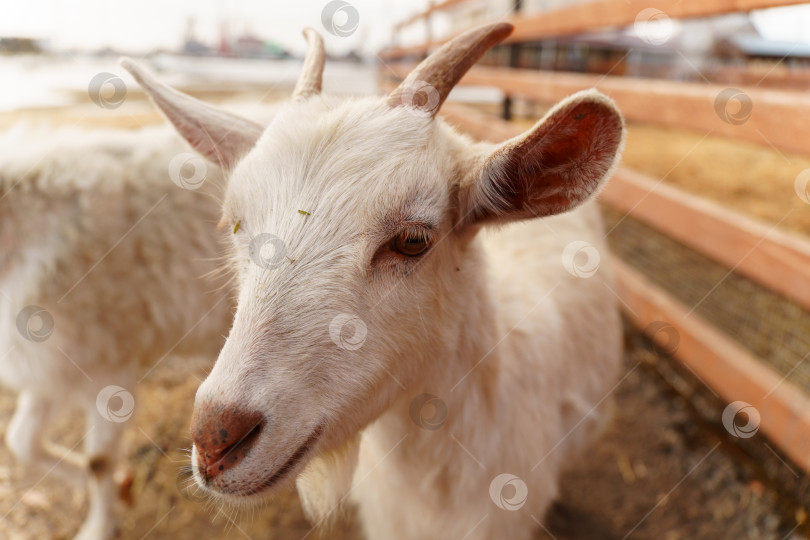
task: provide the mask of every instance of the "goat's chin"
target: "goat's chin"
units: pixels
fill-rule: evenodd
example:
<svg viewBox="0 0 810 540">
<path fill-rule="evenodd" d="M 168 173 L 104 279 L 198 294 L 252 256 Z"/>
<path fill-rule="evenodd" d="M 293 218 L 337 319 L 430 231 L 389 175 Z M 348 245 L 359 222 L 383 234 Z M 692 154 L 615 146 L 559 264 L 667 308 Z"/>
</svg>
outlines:
<svg viewBox="0 0 810 540">
<path fill-rule="evenodd" d="M 358 459 L 360 443 L 360 433 L 358 432 L 335 447 L 321 452 L 312 458 L 298 477 L 296 482 L 301 503 L 305 513 L 310 522 L 323 526 L 327 526 L 339 515 L 350 490 Z"/>
<path fill-rule="evenodd" d="M 204 480 L 197 466 L 197 448 L 193 446 L 191 455 L 193 477 L 198 487 L 214 502 L 240 506 L 257 504 L 292 484 L 294 480 L 315 454 L 322 429 L 318 427 L 302 445 L 290 451 L 284 463 L 275 470 L 265 470 L 260 464 L 267 462 L 262 458 L 260 448 L 250 460 L 224 472 L 209 482 Z"/>
</svg>

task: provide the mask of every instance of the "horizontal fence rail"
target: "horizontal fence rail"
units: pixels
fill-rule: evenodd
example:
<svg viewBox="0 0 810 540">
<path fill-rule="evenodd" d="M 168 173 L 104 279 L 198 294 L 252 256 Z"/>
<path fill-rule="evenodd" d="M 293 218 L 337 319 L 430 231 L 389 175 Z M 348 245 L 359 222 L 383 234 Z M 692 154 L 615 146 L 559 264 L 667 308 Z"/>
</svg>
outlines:
<svg viewBox="0 0 810 540">
<path fill-rule="evenodd" d="M 810 309 L 810 243 L 802 238 L 782 231 L 712 202 L 663 183 L 655 181 L 644 175 L 626 168 L 621 168 L 602 193 L 599 200 L 620 211 L 625 212 L 685 245 L 765 287 Z"/>
<path fill-rule="evenodd" d="M 760 9 L 806 3 L 806 0 L 629 0 L 622 1 L 609 0 L 601 0 L 541 13 L 509 17 L 507 13 L 503 14 L 506 20 L 516 26 L 513 33 L 505 43 L 530 42 L 548 38 L 579 33 L 599 28 L 619 27 L 633 24 L 644 10 L 659 10 L 671 18 L 696 18 L 735 12 L 745 12 Z M 446 39 L 438 40 L 413 46 L 388 48 L 380 52 L 380 57 L 384 59 L 393 59 L 424 54 L 455 36 L 451 36 Z M 451 8 L 464 3 L 460 0 L 439 4 L 401 24 L 401 27 L 429 16 L 438 11 Z"/>
<path fill-rule="evenodd" d="M 470 0 L 445 0 L 442 2 L 436 3 L 432 2 L 428 8 L 395 25 L 394 29 L 397 31 L 407 26 L 420 20 L 425 19 L 435 13 L 449 9 L 461 4 L 468 2 Z"/>
<path fill-rule="evenodd" d="M 531 41 L 546 37 L 575 34 L 597 28 L 619 27 L 633 24 L 644 10 L 659 10 L 671 18 L 696 18 L 736 12 L 743 12 L 774 7 L 799 4 L 807 0 L 621 0 L 604 0 L 596 2 L 587 3 L 529 16 L 515 17 L 509 20 L 515 25 L 515 31 L 510 38 L 511 42 Z"/>
<path fill-rule="evenodd" d="M 678 331 L 678 345 L 672 354 L 729 403 L 741 401 L 751 405 L 760 412 L 760 421 L 758 426 L 781 450 L 806 472 L 810 472 L 810 399 L 797 387 L 696 315 L 690 314 L 687 308 L 653 285 L 644 277 L 619 259 L 613 259 L 613 265 L 617 280 L 617 291 L 624 304 L 626 313 L 637 328 L 650 332 L 648 336 L 662 347 L 671 347 L 669 332 L 659 330 L 662 324 L 671 326 Z"/>
<path fill-rule="evenodd" d="M 810 121 L 810 92 L 784 91 L 755 88 L 734 89 L 719 85 L 593 75 L 589 74 L 550 72 L 508 68 L 474 67 L 465 75 L 459 84 L 496 87 L 510 95 L 523 97 L 541 103 L 555 103 L 575 92 L 587 88 L 596 88 L 612 98 L 627 119 L 664 126 L 689 129 L 697 132 L 733 138 L 792 152 L 810 154 L 810 139 L 806 136 Z M 404 78 L 416 64 L 409 63 L 384 66 L 381 73 Z"/>
</svg>

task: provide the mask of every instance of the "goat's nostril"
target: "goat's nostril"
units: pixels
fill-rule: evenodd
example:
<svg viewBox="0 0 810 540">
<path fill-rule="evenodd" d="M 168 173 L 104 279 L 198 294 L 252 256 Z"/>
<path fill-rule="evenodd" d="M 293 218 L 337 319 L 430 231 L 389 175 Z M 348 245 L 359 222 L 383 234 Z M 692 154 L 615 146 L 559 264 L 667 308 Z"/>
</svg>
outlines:
<svg viewBox="0 0 810 540">
<path fill-rule="evenodd" d="M 204 479 L 210 480 L 227 470 L 236 466 L 244 459 L 259 436 L 264 421 L 261 413 L 241 411 L 235 408 L 206 403 L 196 407 L 192 419 L 191 433 L 197 452 L 197 466 Z"/>
</svg>

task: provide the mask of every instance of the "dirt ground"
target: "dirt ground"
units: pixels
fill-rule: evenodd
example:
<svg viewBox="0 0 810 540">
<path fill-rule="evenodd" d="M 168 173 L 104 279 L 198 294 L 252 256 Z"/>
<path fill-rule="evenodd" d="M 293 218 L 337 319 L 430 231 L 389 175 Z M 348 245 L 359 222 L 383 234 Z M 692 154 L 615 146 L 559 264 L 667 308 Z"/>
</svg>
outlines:
<svg viewBox="0 0 810 540">
<path fill-rule="evenodd" d="M 544 519 L 545 532 L 538 528 L 537 540 L 635 539 L 676 540 L 762 539 L 779 540 L 803 538 L 799 524 L 806 519 L 806 511 L 779 486 L 769 484 L 755 461 L 738 452 L 729 435 L 704 423 L 686 400 L 672 390 L 653 368 L 657 358 L 647 350 L 631 350 L 626 358 L 623 377 L 615 392 L 616 417 L 599 443 L 562 477 L 562 496 Z M 218 512 L 199 500 L 182 471 L 187 459 L 188 424 L 194 392 L 205 371 L 205 365 L 174 357 L 159 367 L 138 389 L 135 413 L 126 437 L 126 460 L 134 476 L 131 507 L 122 504 L 121 539 L 161 538 L 183 540 L 240 538 L 289 540 L 319 537 L 305 520 L 292 490 L 263 508 L 242 513 Z M 7 450 L 0 445 L 0 517 L 0 537 L 12 539 L 67 539 L 78 527 L 85 510 L 82 493 L 72 491 L 56 479 L 27 474 L 15 466 Z M 0 391 L 0 431 L 5 430 L 15 403 L 11 394 Z M 68 414 L 54 434 L 68 444 L 80 440 L 80 429 L 67 430 Z M 325 536 L 337 540 L 360 538 L 351 524 L 343 524 Z"/>
</svg>

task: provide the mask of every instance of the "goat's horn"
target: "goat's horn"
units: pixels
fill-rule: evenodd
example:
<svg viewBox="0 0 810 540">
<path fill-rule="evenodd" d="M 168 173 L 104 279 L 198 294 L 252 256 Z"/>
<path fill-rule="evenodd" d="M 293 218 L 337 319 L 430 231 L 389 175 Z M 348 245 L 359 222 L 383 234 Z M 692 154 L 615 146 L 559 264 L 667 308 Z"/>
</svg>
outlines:
<svg viewBox="0 0 810 540">
<path fill-rule="evenodd" d="M 408 106 L 428 112 L 434 117 L 450 92 L 463 76 L 488 50 L 511 34 L 514 25 L 507 23 L 496 23 L 475 28 L 463 33 L 445 44 L 420 63 L 396 89 L 389 95 L 388 102 L 390 107 Z"/>
<path fill-rule="evenodd" d="M 321 92 L 322 84 L 322 77 L 325 61 L 325 52 L 322 37 L 313 28 L 305 28 L 302 33 L 306 39 L 308 44 L 306 56 L 303 65 L 301 74 L 296 84 L 293 94 L 293 99 L 299 101 Z"/>
</svg>

